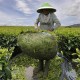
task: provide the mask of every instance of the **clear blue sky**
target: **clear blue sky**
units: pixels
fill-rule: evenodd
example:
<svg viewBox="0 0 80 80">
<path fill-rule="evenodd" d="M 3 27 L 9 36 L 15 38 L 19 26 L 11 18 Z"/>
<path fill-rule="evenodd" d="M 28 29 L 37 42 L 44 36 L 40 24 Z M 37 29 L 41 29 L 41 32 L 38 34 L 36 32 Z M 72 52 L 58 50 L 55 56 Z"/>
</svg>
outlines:
<svg viewBox="0 0 80 80">
<path fill-rule="evenodd" d="M 68 25 L 80 23 L 80 0 L 0 0 L 0 25 L 34 25 L 34 23 L 38 15 L 37 11 L 36 13 L 37 8 L 38 8 L 45 2 L 46 2 L 50 3 L 53 7 L 57 9 L 57 12 L 55 13 L 59 19 L 62 25 Z"/>
</svg>

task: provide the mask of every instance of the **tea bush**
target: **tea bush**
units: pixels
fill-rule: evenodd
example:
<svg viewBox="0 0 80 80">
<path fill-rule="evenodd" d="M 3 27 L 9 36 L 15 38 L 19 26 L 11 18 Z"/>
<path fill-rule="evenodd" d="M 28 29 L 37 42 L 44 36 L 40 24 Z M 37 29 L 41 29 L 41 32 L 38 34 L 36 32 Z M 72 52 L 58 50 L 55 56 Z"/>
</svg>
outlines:
<svg viewBox="0 0 80 80">
<path fill-rule="evenodd" d="M 75 58 L 77 58 L 77 56 L 72 56 L 71 54 L 76 52 L 76 48 L 80 49 L 80 28 L 59 28 L 59 29 L 54 31 L 55 35 L 56 34 L 58 38 L 58 46 L 59 52 L 62 51 L 63 51 L 63 53 L 66 57 L 70 59 Z"/>
<path fill-rule="evenodd" d="M 54 31 L 48 33 L 54 34 L 55 33 L 57 37 L 58 41 L 58 50 L 59 52 L 63 52 L 64 55 L 68 57 L 66 58 L 72 59 L 74 58 L 75 59 L 79 56 L 73 55 L 71 54 L 76 53 L 77 55 L 76 50 L 77 47 L 80 51 L 80 28 L 60 28 Z M 2 47 L 6 47 L 10 48 L 12 46 L 16 46 L 17 44 L 17 37 L 20 33 L 27 32 L 34 32 L 34 31 L 33 27 L 9 27 L 5 26 L 7 27 L 0 27 L 0 46 Z M 52 70 L 50 70 L 48 78 L 44 79 L 47 80 L 51 80 L 56 79 L 54 80 L 59 80 L 61 70 L 60 67 L 61 62 L 60 60 L 52 59 L 51 62 L 50 69 Z M 34 59 L 25 56 L 25 54 L 21 56 L 20 57 L 19 59 L 17 58 L 14 59 L 14 64 L 25 66 L 27 65 L 26 63 L 34 65 L 37 65 L 35 64 L 37 60 L 32 60 Z M 77 80 L 80 80 L 80 78 L 79 76 Z M 24 77 L 20 78 L 22 79 Z M 22 73 L 20 74 L 22 75 Z M 79 67 L 80 69 L 80 66 Z M 80 75 L 80 72 L 79 73 Z"/>
<path fill-rule="evenodd" d="M 30 33 L 24 33 L 19 35 L 18 37 L 18 41 L 17 41 L 23 52 L 32 57 L 38 59 L 51 59 L 55 57 L 57 53 L 57 45 L 56 36 L 55 35 L 53 36 L 50 34 L 46 32 L 35 32 L 37 33 L 30 32 L 32 33 L 28 32 Z"/>
<path fill-rule="evenodd" d="M 1 48 L 0 46 L 0 70 L 1 68 L 0 73 L 0 78 L 1 80 L 5 80 L 12 79 L 11 70 L 11 69 L 10 65 L 9 60 L 12 54 L 12 52 L 14 48 L 11 48 L 8 52 L 8 49 L 6 48 Z"/>
<path fill-rule="evenodd" d="M 6 26 L 2 26 L 2 28 L 0 25 L 0 46 L 3 47 L 7 47 L 5 48 L 9 47 L 8 48 L 15 46 L 16 46 L 17 42 L 17 36 L 21 33 L 26 31 L 30 31 L 28 30 L 32 31 L 33 28 L 31 27 L 20 27 L 10 26 L 12 27 L 8 26 L 10 27 Z"/>
</svg>

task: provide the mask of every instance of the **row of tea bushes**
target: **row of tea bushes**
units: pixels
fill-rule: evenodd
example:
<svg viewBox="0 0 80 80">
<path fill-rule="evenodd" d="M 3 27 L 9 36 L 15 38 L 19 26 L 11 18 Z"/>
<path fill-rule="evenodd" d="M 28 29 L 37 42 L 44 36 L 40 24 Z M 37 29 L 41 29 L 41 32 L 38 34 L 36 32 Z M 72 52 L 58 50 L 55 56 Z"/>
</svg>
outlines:
<svg viewBox="0 0 80 80">
<path fill-rule="evenodd" d="M 67 56 L 71 54 L 76 52 L 76 48 L 80 49 L 80 44 L 79 46 L 80 42 L 80 35 L 79 37 L 80 33 L 80 28 L 60 28 L 56 30 L 53 32 L 49 32 L 52 34 L 56 33 L 55 34 L 57 35 L 58 39 L 58 46 L 59 46 L 58 48 L 61 53 L 62 50 L 64 54 L 65 52 L 65 56 L 66 54 Z M 0 26 L 0 36 L 3 36 L 0 38 L 1 40 L 0 42 L 4 43 L 4 45 L 0 43 L 0 46 L 7 47 L 9 47 L 9 45 L 11 46 L 15 46 L 17 43 L 17 38 L 16 38 L 18 35 L 19 34 L 22 32 L 30 32 L 34 31 L 33 28 L 29 27 L 31 28 L 27 27 L 3 27 L 1 28 Z M 51 62 L 50 69 L 52 70 L 50 70 L 48 78 L 44 80 L 51 80 L 56 79 L 54 80 L 59 80 L 60 75 L 61 71 L 60 65 L 61 61 L 59 59 L 57 62 L 56 58 L 54 61 L 54 58 Z M 19 54 L 20 58 L 19 57 L 16 59 L 15 57 L 13 61 L 15 66 L 16 63 L 18 66 L 21 65 L 26 66 L 27 64 L 29 65 L 33 65 L 35 64 L 37 60 L 36 61 L 31 58 L 27 57 L 26 58 L 27 54 L 26 56 L 22 54 L 20 56 Z M 21 80 L 25 80 L 26 79 L 22 79 L 23 77 L 21 79 L 20 74 L 18 75 L 17 73 L 18 78 L 20 77 Z M 13 70 L 12 74 L 13 73 L 12 75 L 15 76 L 16 75 L 13 75 L 15 73 Z M 80 78 L 79 76 L 77 80 L 80 80 Z M 7 40 L 9 41 L 7 43 Z M 17 78 L 15 77 L 14 77 L 15 79 Z M 6 44 L 8 43 L 9 43 L 10 44 Z M 3 37 L 4 39 L 2 39 Z M 5 40 L 6 40 L 5 42 L 4 40 Z M 14 70 L 14 68 L 12 69 Z M 13 40 L 10 40 L 11 39 Z M 22 76 L 22 73 L 21 74 Z"/>
<path fill-rule="evenodd" d="M 33 30 L 33 27 L 29 26 L 0 26 L 0 34 L 9 35 L 17 35 L 22 32 L 31 31 Z"/>
<path fill-rule="evenodd" d="M 80 52 L 79 53 L 78 51 L 78 55 L 76 50 L 80 51 L 78 50 L 80 50 L 80 28 L 60 28 L 54 31 L 56 32 L 53 32 L 57 35 L 58 41 L 58 48 L 59 52 L 60 52 L 64 53 L 62 54 L 66 56 L 68 60 L 72 61 L 74 68 L 77 70 L 79 75 L 80 75 L 80 56 L 79 58 Z M 75 54 L 74 55 L 74 53 L 75 53 Z"/>
<path fill-rule="evenodd" d="M 80 28 L 60 28 L 56 30 L 51 32 L 51 34 L 55 34 L 54 33 L 57 35 L 58 39 L 58 47 L 59 51 L 63 51 L 63 53 L 68 57 L 72 57 L 70 55 L 75 52 L 76 52 L 76 48 L 80 49 L 80 44 L 79 46 L 80 42 Z M 17 37 L 20 33 L 27 32 L 36 32 L 33 27 L 9 27 L 5 26 L 7 27 L 0 27 L 0 46 L 5 47 L 12 47 L 17 45 Z"/>
<path fill-rule="evenodd" d="M 76 52 L 76 48 L 80 49 L 80 28 L 60 28 L 56 30 L 53 32 L 57 35 L 58 39 L 58 48 L 60 53 L 62 51 L 64 55 L 68 57 L 69 59 L 78 57 L 76 56 L 72 56 L 71 54 Z"/>
<path fill-rule="evenodd" d="M 11 47 L 16 46 L 17 42 L 17 36 L 21 33 L 31 31 L 33 31 L 33 27 L 20 27 L 22 26 L 18 27 L 20 26 L 16 27 L 18 26 L 14 27 L 16 26 L 10 26 L 12 27 L 8 26 L 3 26 L 1 27 L 0 25 L 0 46 L 3 47 L 9 47 L 7 48 Z"/>
</svg>

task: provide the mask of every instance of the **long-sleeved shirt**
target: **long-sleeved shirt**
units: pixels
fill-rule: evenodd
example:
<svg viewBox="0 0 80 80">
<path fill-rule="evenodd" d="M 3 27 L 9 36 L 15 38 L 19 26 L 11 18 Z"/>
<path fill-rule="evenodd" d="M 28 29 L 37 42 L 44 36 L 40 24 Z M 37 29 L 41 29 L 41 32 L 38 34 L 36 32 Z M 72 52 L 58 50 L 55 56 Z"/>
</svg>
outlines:
<svg viewBox="0 0 80 80">
<path fill-rule="evenodd" d="M 43 14 L 41 12 L 36 20 L 35 24 L 35 28 L 38 28 L 39 27 L 38 24 L 40 21 L 40 29 L 43 30 L 52 30 L 60 26 L 61 26 L 61 25 L 58 19 L 54 13 L 50 13 L 47 15 L 45 15 Z"/>
</svg>

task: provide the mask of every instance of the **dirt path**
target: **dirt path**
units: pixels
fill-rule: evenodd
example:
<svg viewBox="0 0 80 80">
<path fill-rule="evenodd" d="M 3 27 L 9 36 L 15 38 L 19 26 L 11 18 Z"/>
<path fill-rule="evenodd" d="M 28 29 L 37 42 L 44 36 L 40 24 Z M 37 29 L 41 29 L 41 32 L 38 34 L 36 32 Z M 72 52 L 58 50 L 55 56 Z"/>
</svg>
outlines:
<svg viewBox="0 0 80 80">
<path fill-rule="evenodd" d="M 33 80 L 32 75 L 33 77 L 33 73 L 34 67 L 30 66 L 26 68 L 26 76 L 27 80 Z"/>
</svg>

